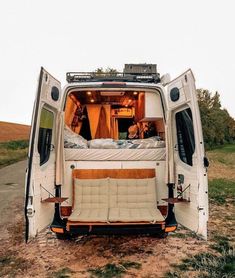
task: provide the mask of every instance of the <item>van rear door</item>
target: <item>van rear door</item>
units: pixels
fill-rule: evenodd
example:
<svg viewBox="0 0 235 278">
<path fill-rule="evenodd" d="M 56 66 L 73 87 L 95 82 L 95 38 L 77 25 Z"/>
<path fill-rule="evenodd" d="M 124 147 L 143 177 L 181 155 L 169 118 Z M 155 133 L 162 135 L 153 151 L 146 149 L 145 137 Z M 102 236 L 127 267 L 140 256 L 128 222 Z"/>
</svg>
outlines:
<svg viewBox="0 0 235 278">
<path fill-rule="evenodd" d="M 182 200 L 175 204 L 175 215 L 178 222 L 184 226 L 206 238 L 207 234 L 208 208 L 208 191 L 207 170 L 204 161 L 205 156 L 202 129 L 196 92 L 195 81 L 192 71 L 188 70 L 177 78 L 166 85 L 167 91 L 168 117 L 167 116 L 168 138 L 168 165 L 169 170 L 168 183 L 175 183 L 174 196 Z"/>
<path fill-rule="evenodd" d="M 31 238 L 35 237 L 42 229 L 52 222 L 54 211 L 54 204 L 43 201 L 54 194 L 55 190 L 55 163 L 56 155 L 55 153 L 57 142 L 56 143 L 57 116 L 60 109 L 61 91 L 61 86 L 60 82 L 50 75 L 45 69 L 41 68 L 39 79 L 38 86 L 31 124 L 31 129 L 29 150 L 28 157 L 28 167 L 26 171 L 25 196 L 26 241 Z"/>
</svg>

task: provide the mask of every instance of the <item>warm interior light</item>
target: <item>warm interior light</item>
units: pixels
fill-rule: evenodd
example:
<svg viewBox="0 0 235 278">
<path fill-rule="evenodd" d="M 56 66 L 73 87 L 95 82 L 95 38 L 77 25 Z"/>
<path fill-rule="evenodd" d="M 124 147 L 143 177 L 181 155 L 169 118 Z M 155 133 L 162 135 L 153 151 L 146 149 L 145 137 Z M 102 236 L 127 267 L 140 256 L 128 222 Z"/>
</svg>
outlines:
<svg viewBox="0 0 235 278">
<path fill-rule="evenodd" d="M 90 102 L 93 103 L 94 103 L 94 99 L 91 99 Z"/>
<path fill-rule="evenodd" d="M 137 95 L 139 93 L 135 91 L 134 93 L 133 91 L 133 95 Z"/>
<path fill-rule="evenodd" d="M 111 91 L 104 91 L 100 92 L 100 95 L 103 96 L 122 96 L 126 93 L 125 92 Z"/>
<path fill-rule="evenodd" d="M 89 90 L 87 93 L 87 95 L 91 95 L 92 94 Z"/>
</svg>

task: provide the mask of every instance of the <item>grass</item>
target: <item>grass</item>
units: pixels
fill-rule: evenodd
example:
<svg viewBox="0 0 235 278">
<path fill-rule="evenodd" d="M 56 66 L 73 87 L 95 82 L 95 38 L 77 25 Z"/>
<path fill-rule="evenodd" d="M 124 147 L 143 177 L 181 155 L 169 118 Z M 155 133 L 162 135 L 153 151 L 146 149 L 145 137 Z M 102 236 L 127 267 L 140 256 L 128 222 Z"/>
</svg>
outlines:
<svg viewBox="0 0 235 278">
<path fill-rule="evenodd" d="M 229 145 L 225 145 L 219 148 L 208 151 L 208 155 L 211 163 L 218 162 L 225 165 L 230 166 L 235 166 L 235 145 L 233 144 Z"/>
<path fill-rule="evenodd" d="M 172 272 L 168 272 L 165 276 L 169 278 L 172 277 L 185 277 L 181 273 L 187 271 L 193 273 L 198 273 L 196 277 L 200 278 L 204 277 L 205 278 L 210 278 L 235 277 L 235 255 L 231 253 L 227 252 L 221 255 L 215 255 L 208 253 L 204 253 L 198 254 L 190 258 L 184 259 L 182 263 L 176 266 L 179 271 Z M 185 276 L 186 278 L 190 276 Z"/>
<path fill-rule="evenodd" d="M 172 265 L 175 270 L 170 272 L 166 273 L 165 278 L 176 278 L 187 277 L 191 276 L 201 278 L 219 278 L 223 277 L 230 278 L 235 277 L 235 255 L 233 249 L 230 245 L 229 238 L 221 235 L 217 235 L 214 237 L 215 243 L 209 247 L 217 252 L 217 254 L 207 253 L 200 253 L 194 256 L 184 259 L 180 264 L 176 265 Z"/>
<path fill-rule="evenodd" d="M 215 250 L 220 253 L 222 253 L 232 251 L 232 249 L 229 243 L 229 238 L 225 236 L 217 235 L 215 235 L 214 240 L 217 242 L 214 244 L 210 245 L 210 249 L 211 248 Z"/>
<path fill-rule="evenodd" d="M 185 239 L 191 237 L 191 238 L 200 239 L 200 238 L 195 232 L 191 231 L 188 230 L 186 233 L 179 232 L 177 231 L 178 229 L 177 230 L 169 235 L 172 237 Z"/>
<path fill-rule="evenodd" d="M 32 264 L 32 262 L 16 256 L 17 255 L 9 252 L 0 256 L 0 277 L 16 277 L 16 276 L 30 268 Z"/>
<path fill-rule="evenodd" d="M 170 278 L 198 277 L 202 278 L 230 278 L 235 277 L 235 254 L 231 244 L 234 240 L 232 236 L 226 237 L 222 232 L 217 229 L 216 232 L 220 232 L 221 234 L 216 234 L 213 238 L 206 253 L 200 253 L 185 259 L 181 261 L 181 263 L 177 265 L 173 265 L 173 271 L 166 273 L 165 277 Z M 213 207 L 224 205 L 228 203 L 230 204 L 234 204 L 235 194 L 235 182 L 234 178 L 235 164 L 235 145 L 226 145 L 219 148 L 209 151 L 208 154 L 211 164 L 209 171 L 216 171 L 216 169 L 223 169 L 220 173 L 211 180 L 209 180 L 209 199 Z M 235 219 L 232 214 L 217 216 L 223 220 L 223 224 L 224 226 L 226 221 L 230 221 Z M 187 234 L 176 232 L 170 236 L 182 238 L 187 238 Z M 213 168 L 215 164 L 217 167 Z M 227 170 L 224 173 L 223 170 Z M 218 167 L 220 164 L 221 168 Z"/>
<path fill-rule="evenodd" d="M 226 144 L 228 145 L 223 145 L 220 147 L 213 149 L 212 152 L 227 153 L 235 153 L 235 144 Z"/>
<path fill-rule="evenodd" d="M 73 271 L 69 268 L 67 267 L 65 267 L 57 271 L 52 273 L 49 277 L 58 278 L 70 278 L 72 273 L 74 273 L 74 271 Z"/>
<path fill-rule="evenodd" d="M 117 264 L 111 263 L 109 263 L 102 267 L 99 267 L 92 269 L 87 270 L 91 273 L 91 277 L 104 278 L 110 278 L 114 277 L 118 278 L 123 276 L 127 271 L 127 270 L 131 268 L 140 269 L 142 264 L 135 262 L 125 261 L 127 262 L 121 262 Z"/>
<path fill-rule="evenodd" d="M 222 205 L 226 203 L 226 199 L 230 198 L 233 199 L 235 198 L 235 181 L 224 179 L 214 179 L 210 181 L 209 182 L 209 197 L 211 202 L 216 204 L 218 205 Z"/>
<path fill-rule="evenodd" d="M 6 166 L 24 159 L 27 157 L 28 147 L 28 141 L 26 140 L 17 140 L 19 141 L 14 141 L 4 142 L 0 143 L 0 168 Z"/>
</svg>

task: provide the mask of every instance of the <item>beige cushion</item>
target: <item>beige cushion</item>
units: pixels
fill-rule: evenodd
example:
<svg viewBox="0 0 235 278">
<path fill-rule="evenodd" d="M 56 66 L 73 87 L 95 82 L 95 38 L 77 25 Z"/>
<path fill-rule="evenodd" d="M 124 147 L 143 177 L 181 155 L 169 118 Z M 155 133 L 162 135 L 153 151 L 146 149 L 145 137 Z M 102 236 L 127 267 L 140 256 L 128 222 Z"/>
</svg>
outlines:
<svg viewBox="0 0 235 278">
<path fill-rule="evenodd" d="M 157 208 L 111 208 L 109 211 L 109 222 L 151 222 L 153 223 L 157 221 L 164 221 L 164 218 L 161 213 Z"/>
<path fill-rule="evenodd" d="M 91 208 L 82 208 L 84 209 L 80 209 L 74 210 L 68 219 L 69 221 L 88 222 L 107 222 L 108 218 L 108 208 L 95 208 L 97 209 Z"/>
<path fill-rule="evenodd" d="M 110 179 L 110 191 L 109 204 L 110 208 L 156 208 L 156 178 L 147 178 L 145 179 Z"/>
<path fill-rule="evenodd" d="M 120 179 L 107 178 L 103 179 L 74 179 L 74 210 L 68 219 L 69 221 L 88 222 L 150 222 L 163 221 L 164 219 L 157 207 L 156 200 L 155 178 L 139 179 Z"/>
<path fill-rule="evenodd" d="M 107 178 L 105 179 L 75 179 L 74 184 L 75 195 L 74 198 L 74 205 L 75 203 L 74 209 L 93 208 L 108 208 L 108 193 L 109 189 L 108 180 Z"/>
</svg>

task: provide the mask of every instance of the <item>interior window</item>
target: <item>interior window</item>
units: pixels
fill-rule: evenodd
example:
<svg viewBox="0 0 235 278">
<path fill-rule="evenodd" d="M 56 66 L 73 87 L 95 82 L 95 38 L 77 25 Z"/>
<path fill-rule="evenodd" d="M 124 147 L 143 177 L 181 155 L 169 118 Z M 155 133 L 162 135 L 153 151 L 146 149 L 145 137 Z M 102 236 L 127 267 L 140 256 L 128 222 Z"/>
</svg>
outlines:
<svg viewBox="0 0 235 278">
<path fill-rule="evenodd" d="M 42 108 L 41 112 L 40 121 L 39 133 L 38 142 L 38 151 L 40 155 L 40 165 L 42 165 L 48 161 L 50 156 L 51 145 L 52 139 L 52 134 L 54 117 L 53 113 L 45 108 Z"/>
<path fill-rule="evenodd" d="M 192 166 L 192 157 L 195 150 L 195 140 L 193 126 L 192 113 L 190 108 L 188 108 L 184 110 L 177 113 L 176 114 L 176 118 L 177 138 L 179 155 L 181 160 L 187 164 Z"/>
</svg>

